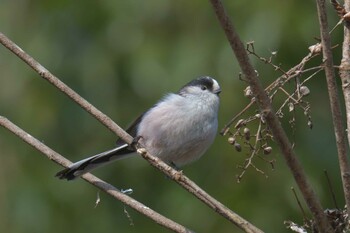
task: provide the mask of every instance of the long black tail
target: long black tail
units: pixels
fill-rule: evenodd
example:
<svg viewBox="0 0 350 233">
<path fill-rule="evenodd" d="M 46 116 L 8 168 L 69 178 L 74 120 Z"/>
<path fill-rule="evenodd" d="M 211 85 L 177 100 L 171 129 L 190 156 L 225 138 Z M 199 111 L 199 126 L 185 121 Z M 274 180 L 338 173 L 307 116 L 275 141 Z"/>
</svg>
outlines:
<svg viewBox="0 0 350 233">
<path fill-rule="evenodd" d="M 60 179 L 72 180 L 80 176 L 97 168 L 110 163 L 114 161 L 122 159 L 130 156 L 130 152 L 131 153 L 135 151 L 131 149 L 128 144 L 124 144 L 115 148 L 90 157 L 79 161 L 74 163 L 67 168 L 57 173 L 58 174 L 54 175 Z"/>
</svg>

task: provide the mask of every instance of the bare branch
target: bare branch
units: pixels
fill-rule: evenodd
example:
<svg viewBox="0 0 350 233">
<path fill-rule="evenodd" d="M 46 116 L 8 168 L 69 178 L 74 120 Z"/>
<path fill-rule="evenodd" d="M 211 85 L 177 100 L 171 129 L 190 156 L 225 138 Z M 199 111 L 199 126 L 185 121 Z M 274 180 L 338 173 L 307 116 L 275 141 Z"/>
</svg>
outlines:
<svg viewBox="0 0 350 233">
<path fill-rule="evenodd" d="M 127 143 L 130 144 L 132 141 L 132 137 L 129 135 L 110 118 L 95 107 L 74 91 L 64 83 L 57 78 L 38 62 L 36 60 L 26 53 L 18 46 L 8 38 L 4 34 L 0 32 L 0 43 L 2 44 L 21 59 L 26 63 L 42 77 L 53 85 L 79 105 L 98 120 Z"/>
<path fill-rule="evenodd" d="M 245 107 L 230 120 L 224 127 L 220 132 L 221 135 L 226 135 L 229 130 L 231 125 L 245 112 L 255 103 L 255 99 L 251 99 L 250 103 Z"/>
<path fill-rule="evenodd" d="M 253 145 L 252 148 L 250 156 L 245 160 L 245 164 L 242 168 L 242 170 L 241 174 L 237 176 L 237 182 L 240 182 L 243 177 L 243 176 L 249 167 L 252 166 L 256 168 L 256 170 L 258 170 L 255 166 L 252 161 L 255 155 L 256 156 L 258 154 L 259 148 L 258 144 L 260 140 L 261 130 L 262 126 L 262 122 L 260 120 L 259 123 L 258 129 L 256 135 L 254 147 Z M 262 175 L 263 174 L 265 173 L 261 171 Z"/>
<path fill-rule="evenodd" d="M 332 195 L 332 199 L 335 207 L 337 209 L 341 209 L 338 206 L 336 199 L 334 190 L 332 184 L 332 183 L 328 174 L 327 170 L 324 170 L 324 173 L 326 177 L 328 186 L 331 194 Z"/>
<path fill-rule="evenodd" d="M 341 18 L 347 13 L 344 7 L 340 5 L 340 3 L 336 0 L 331 0 L 331 3 L 336 11 L 339 17 Z"/>
<path fill-rule="evenodd" d="M 272 108 L 270 100 L 266 94 L 262 85 L 258 78 L 256 73 L 248 57 L 246 50 L 235 29 L 220 0 L 210 0 L 220 23 L 225 33 L 233 51 L 238 61 L 243 73 L 248 81 L 256 98 L 256 101 L 267 122 L 271 129 L 275 139 L 281 150 L 298 186 L 302 193 L 305 200 L 315 219 L 317 225 L 320 232 L 333 232 L 323 211 L 320 203 L 306 176 L 304 171 L 294 152 L 285 132 L 282 127 Z"/>
<path fill-rule="evenodd" d="M 91 174 L 85 174 L 82 178 L 88 182 L 111 196 L 127 205 L 156 222 L 164 227 L 174 231 L 183 233 L 192 231 L 177 223 L 172 220 L 167 218 L 148 207 L 127 195 L 121 192 L 116 188 L 110 184 L 96 177 Z M 65 167 L 69 166 L 71 162 L 47 146 L 42 143 L 38 140 L 14 124 L 6 118 L 0 115 L 0 125 L 7 129 L 27 143 L 39 151 L 51 160 Z"/>
<path fill-rule="evenodd" d="M 335 134 L 338 153 L 338 158 L 341 172 L 341 176 L 343 185 L 343 189 L 347 206 L 350 206 L 350 169 L 349 162 L 347 156 L 347 149 L 346 138 L 342 119 L 341 110 L 337 87 L 335 80 L 335 75 L 333 63 L 333 58 L 331 48 L 331 42 L 328 27 L 326 8 L 324 0 L 316 0 L 317 4 L 318 15 L 321 33 L 321 40 L 323 51 L 323 57 L 328 90 L 330 101 L 331 110 Z M 348 213 L 350 216 L 350 210 L 348 207 Z M 344 38 L 344 43 L 346 41 Z"/>
<path fill-rule="evenodd" d="M 2 33 L 0 33 L 0 43 L 10 50 L 24 61 L 42 77 L 48 81 L 56 87 L 62 92 L 67 95 L 75 102 L 92 115 L 113 132 L 119 136 L 129 144 L 132 142 L 132 137 L 121 128 L 110 118 L 104 114 L 80 96 L 65 84 L 47 70 L 39 63 L 26 53 Z M 156 157 L 148 153 L 142 148 L 137 150 L 147 161 L 167 175 L 211 208 L 241 229 L 249 233 L 260 233 L 262 231 L 238 215 L 211 196 L 203 190 L 192 181 L 180 172 L 174 169 Z M 67 163 L 59 163 L 66 167 L 70 164 Z"/>
<path fill-rule="evenodd" d="M 341 63 L 339 67 L 339 73 L 342 83 L 342 89 L 345 101 L 346 114 L 347 122 L 347 132 L 348 142 L 350 145 L 350 129 L 349 131 L 350 125 L 350 23 L 345 21 L 344 24 L 344 36 L 342 52 L 342 58 Z M 346 10 L 350 11 L 350 1 L 348 0 L 346 1 L 345 2 L 345 6 Z"/>
<path fill-rule="evenodd" d="M 207 193 L 187 177 L 180 171 L 173 169 L 166 164 L 160 162 L 160 159 L 147 153 L 144 148 L 139 148 L 138 152 L 154 166 L 168 175 L 172 179 L 174 180 L 188 191 L 193 194 L 203 202 L 230 221 L 240 228 L 246 232 L 257 233 L 262 233 L 262 231 L 226 207 L 221 203 L 207 194 Z"/>
<path fill-rule="evenodd" d="M 312 48 L 310 52 L 301 60 L 301 62 L 290 69 L 286 72 L 282 71 L 283 75 L 279 77 L 264 89 L 268 93 L 275 89 L 280 87 L 287 83 L 294 78 L 304 73 L 311 71 L 316 70 L 314 74 L 313 74 L 308 78 L 303 81 L 300 85 L 302 85 L 317 74 L 317 73 L 323 69 L 322 67 L 313 67 L 308 69 L 304 69 L 304 66 L 313 58 L 319 55 L 318 48 L 321 47 L 320 44 L 318 44 L 311 46 Z M 248 104 L 237 114 L 228 122 L 220 132 L 221 135 L 226 135 L 229 131 L 232 124 L 242 115 L 249 109 L 253 106 L 256 100 L 255 98 L 252 98 Z M 250 47 L 253 47 L 252 43 L 249 43 L 249 49 L 249 53 L 257 57 L 261 60 L 267 60 L 259 56 L 255 52 L 253 48 L 253 51 Z M 269 60 L 268 64 L 272 65 L 276 70 L 280 70 L 273 64 Z"/>
</svg>

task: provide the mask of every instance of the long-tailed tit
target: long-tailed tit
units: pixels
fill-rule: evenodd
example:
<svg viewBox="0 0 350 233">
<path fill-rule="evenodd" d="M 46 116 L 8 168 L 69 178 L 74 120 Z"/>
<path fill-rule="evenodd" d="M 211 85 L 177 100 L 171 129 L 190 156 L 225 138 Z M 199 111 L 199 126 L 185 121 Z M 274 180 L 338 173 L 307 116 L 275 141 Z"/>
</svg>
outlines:
<svg viewBox="0 0 350 233">
<path fill-rule="evenodd" d="M 180 89 L 176 94 L 172 93 L 168 94 L 155 105 L 139 117 L 136 120 L 127 130 L 130 135 L 140 139 L 140 142 L 150 154 L 158 157 L 171 166 L 179 167 L 200 158 L 212 143 L 217 133 L 218 123 L 219 94 L 221 90 L 217 81 L 210 77 L 201 77 L 191 81 Z M 117 142 L 117 147 L 113 149 L 76 162 L 69 167 L 57 173 L 56 176 L 62 179 L 72 180 L 98 167 L 120 159 L 128 157 L 134 153 L 135 149 L 119 139 Z"/>
</svg>

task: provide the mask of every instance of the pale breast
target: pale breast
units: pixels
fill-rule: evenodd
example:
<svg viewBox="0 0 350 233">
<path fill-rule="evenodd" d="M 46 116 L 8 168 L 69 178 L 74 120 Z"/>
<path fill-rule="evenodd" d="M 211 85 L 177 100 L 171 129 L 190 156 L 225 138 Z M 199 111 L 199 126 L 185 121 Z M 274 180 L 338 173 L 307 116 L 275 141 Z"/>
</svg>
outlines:
<svg viewBox="0 0 350 233">
<path fill-rule="evenodd" d="M 184 97 L 175 95 L 172 101 L 160 102 L 157 106 L 145 114 L 139 127 L 137 134 L 142 137 L 142 142 L 146 148 L 150 153 L 159 157 L 166 162 L 173 163 L 178 166 L 184 165 L 197 159 L 203 154 L 212 143 L 215 137 L 217 130 L 217 116 L 215 111 L 206 110 L 204 106 L 193 103 L 187 105 L 186 103 L 187 109 L 183 107 Z M 199 112 L 193 108 L 200 108 Z"/>
</svg>

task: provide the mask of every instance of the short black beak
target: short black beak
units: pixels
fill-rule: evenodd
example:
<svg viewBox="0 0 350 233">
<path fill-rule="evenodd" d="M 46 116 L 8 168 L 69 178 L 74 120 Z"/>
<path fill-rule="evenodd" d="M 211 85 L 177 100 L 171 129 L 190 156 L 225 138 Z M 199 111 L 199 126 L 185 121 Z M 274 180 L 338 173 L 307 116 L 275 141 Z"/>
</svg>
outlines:
<svg viewBox="0 0 350 233">
<path fill-rule="evenodd" d="M 220 88 L 216 90 L 215 89 L 214 94 L 215 94 L 219 95 L 221 92 L 221 88 Z"/>
</svg>

